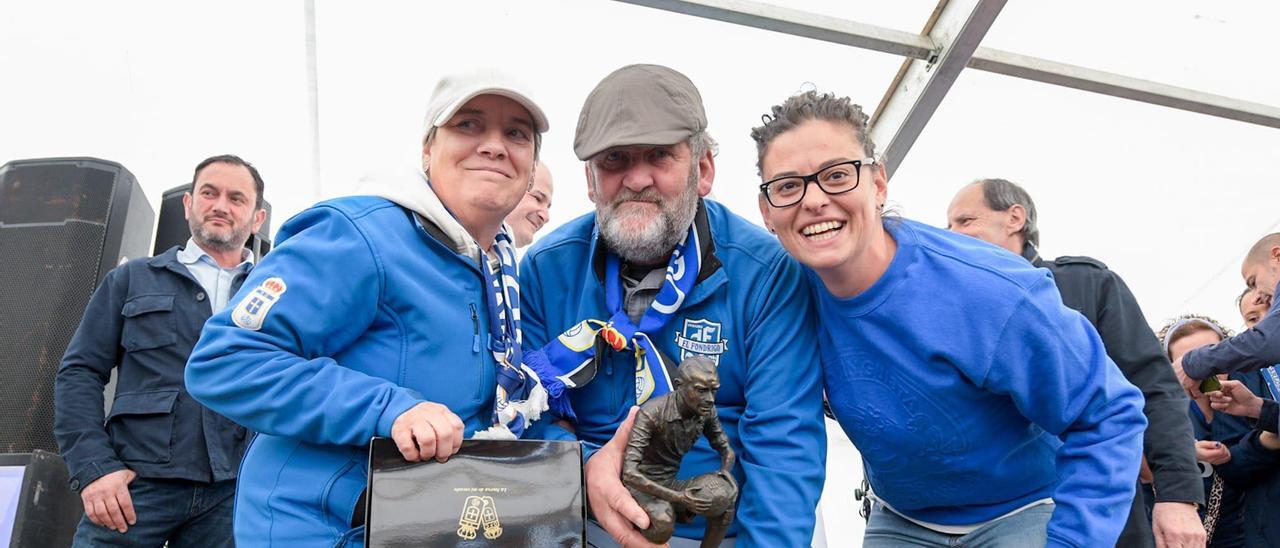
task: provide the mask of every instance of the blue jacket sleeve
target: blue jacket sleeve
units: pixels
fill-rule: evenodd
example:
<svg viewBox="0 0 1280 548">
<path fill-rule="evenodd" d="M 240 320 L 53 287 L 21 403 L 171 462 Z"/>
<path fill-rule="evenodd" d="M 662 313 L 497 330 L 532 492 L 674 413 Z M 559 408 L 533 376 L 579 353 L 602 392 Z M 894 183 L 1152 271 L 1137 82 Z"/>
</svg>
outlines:
<svg viewBox="0 0 1280 548">
<path fill-rule="evenodd" d="M 806 279 L 796 262 L 779 252 L 768 278 L 754 286 L 755 300 L 747 311 L 746 349 L 747 367 L 744 410 L 737 429 L 742 451 L 737 457 L 744 473 L 736 519 L 742 525 L 737 540 L 738 546 L 809 546 L 815 525 L 815 510 L 825 480 L 826 436 L 822 407 L 822 385 L 814 307 Z"/>
<path fill-rule="evenodd" d="M 1107 355 L 1098 334 L 1082 315 L 1064 306 L 1051 279 L 1047 277 L 1030 288 L 1020 304 L 1006 322 L 983 385 L 996 392 L 1009 394 L 1023 415 L 1049 433 L 1058 436 L 1063 444 L 1057 452 L 1058 483 L 1053 495 L 1056 506 L 1048 526 L 1048 546 L 1092 547 L 1113 545 L 1127 519 L 1132 502 L 1141 455 L 1143 430 L 1146 426 L 1141 393 L 1129 383 Z"/>
<path fill-rule="evenodd" d="M 1217 412 L 1210 426 L 1213 439 L 1227 445 L 1232 456 L 1228 462 L 1215 466 L 1214 470 L 1231 486 L 1244 490 L 1260 485 L 1271 475 L 1280 471 L 1280 451 L 1272 451 L 1265 448 L 1258 440 L 1258 432 L 1252 426 L 1252 420 Z M 1231 379 L 1242 382 L 1247 389 L 1256 394 L 1265 393 L 1266 385 L 1260 373 L 1232 374 Z"/>
<path fill-rule="evenodd" d="M 392 423 L 402 413 L 422 400 L 410 390 L 344 366 L 333 358 L 359 338 L 373 322 L 383 289 L 379 256 L 356 225 L 347 216 L 332 207 L 321 205 L 300 213 L 281 228 L 279 245 L 256 267 L 229 307 L 208 320 L 186 369 L 186 383 L 192 395 L 213 410 L 253 430 L 272 435 L 299 438 L 313 443 L 363 445 L 374 436 L 389 436 Z M 231 319 L 240 301 L 251 297 L 269 279 L 278 279 L 286 287 L 272 306 L 262 313 L 259 329 L 241 327 Z"/>
<path fill-rule="evenodd" d="M 1270 476 L 1280 472 L 1280 451 L 1273 451 L 1266 448 L 1258 441 L 1259 431 L 1255 430 L 1229 444 L 1231 460 L 1214 468 L 1224 481 L 1238 489 L 1245 490 L 1261 484 Z"/>
<path fill-rule="evenodd" d="M 1229 484 L 1238 489 L 1245 490 L 1261 485 L 1271 476 L 1280 472 L 1280 451 L 1272 451 L 1263 446 L 1258 439 L 1260 432 L 1255 429 L 1229 445 L 1232 460 L 1215 467 L 1215 471 Z"/>
<path fill-rule="evenodd" d="M 1182 363 L 1185 373 L 1194 379 L 1204 379 L 1213 374 L 1254 371 L 1280 362 L 1280 312 L 1273 312 L 1266 316 L 1253 327 L 1216 344 L 1191 350 L 1183 356 Z"/>
<path fill-rule="evenodd" d="M 104 389 L 120 358 L 120 339 L 123 322 L 121 312 L 127 292 L 127 265 L 111 270 L 91 298 L 81 321 L 64 355 L 55 379 L 55 404 L 54 433 L 61 453 L 69 469 L 72 485 L 82 488 L 105 474 L 126 468 L 112 446 L 104 424 Z"/>
</svg>

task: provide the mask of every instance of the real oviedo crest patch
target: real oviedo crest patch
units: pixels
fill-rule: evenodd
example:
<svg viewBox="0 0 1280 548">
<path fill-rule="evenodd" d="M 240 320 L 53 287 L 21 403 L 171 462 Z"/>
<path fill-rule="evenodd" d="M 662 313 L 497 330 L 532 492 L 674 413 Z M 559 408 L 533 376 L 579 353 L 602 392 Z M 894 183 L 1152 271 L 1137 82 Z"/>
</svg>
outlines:
<svg viewBox="0 0 1280 548">
<path fill-rule="evenodd" d="M 287 289 L 287 285 L 281 277 L 270 277 L 255 288 L 243 299 L 232 313 L 232 320 L 238 327 L 256 331 L 260 329 L 269 310 L 276 304 Z"/>
<path fill-rule="evenodd" d="M 727 350 L 728 340 L 723 337 L 722 323 L 703 319 L 685 319 L 682 330 L 675 335 L 675 343 L 680 349 L 680 356 L 681 362 L 693 355 L 699 355 L 712 359 L 718 366 L 720 355 Z"/>
</svg>

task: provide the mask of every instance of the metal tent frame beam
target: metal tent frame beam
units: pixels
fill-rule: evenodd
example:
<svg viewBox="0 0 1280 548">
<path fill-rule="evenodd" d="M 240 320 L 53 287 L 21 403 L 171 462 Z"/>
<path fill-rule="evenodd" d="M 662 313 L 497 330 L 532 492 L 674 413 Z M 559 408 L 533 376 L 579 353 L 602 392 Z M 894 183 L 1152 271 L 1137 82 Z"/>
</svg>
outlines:
<svg viewBox="0 0 1280 548">
<path fill-rule="evenodd" d="M 885 166 L 887 177 L 891 177 L 947 94 L 1005 4 L 1007 0 L 952 0 L 939 6 L 927 24 L 924 33 L 936 46 L 929 60 L 907 59 L 871 119 L 871 141 L 880 144 L 881 159 Z"/>
<path fill-rule="evenodd" d="M 950 55 L 957 59 L 963 56 L 961 51 L 948 52 L 947 44 L 959 51 L 960 41 L 940 43 L 935 33 L 915 34 L 749 0 L 616 0 L 621 2 L 897 55 L 923 61 L 926 68 L 934 69 Z M 1280 129 L 1280 108 L 1266 105 L 984 47 L 977 47 L 964 63 L 969 68 L 1151 104 Z M 872 131 L 892 134 L 890 145 L 899 144 L 897 156 L 890 155 L 889 160 L 895 168 L 910 147 L 901 148 L 900 143 L 913 142 L 924 126 L 919 120 L 929 118 L 922 112 L 883 118 L 897 108 L 893 104 L 905 101 L 927 110 L 930 115 L 944 96 L 923 95 L 916 100 L 907 96 L 901 81 L 913 71 L 908 67 L 901 72 L 875 114 L 877 119 Z M 935 93 L 945 83 L 948 91 L 951 83 L 934 76 Z M 940 7 L 945 12 L 949 3 L 945 1 Z M 975 10 L 983 10 L 980 1 Z M 955 70 L 954 61 L 948 70 Z M 949 79 L 953 82 L 959 71 Z"/>
</svg>

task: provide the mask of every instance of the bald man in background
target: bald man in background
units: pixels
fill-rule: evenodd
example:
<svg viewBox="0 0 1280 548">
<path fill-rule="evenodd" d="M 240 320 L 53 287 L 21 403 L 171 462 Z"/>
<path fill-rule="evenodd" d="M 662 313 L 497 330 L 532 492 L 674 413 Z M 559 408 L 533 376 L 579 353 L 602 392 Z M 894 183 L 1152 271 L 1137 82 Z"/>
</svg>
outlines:
<svg viewBox="0 0 1280 548">
<path fill-rule="evenodd" d="M 523 248 L 532 243 L 535 233 L 541 229 L 549 220 L 549 211 L 551 206 L 553 191 L 553 182 L 551 174 L 545 163 L 539 161 L 536 166 L 536 170 L 532 187 L 513 211 L 506 217 L 505 222 L 510 226 L 516 247 Z"/>
</svg>

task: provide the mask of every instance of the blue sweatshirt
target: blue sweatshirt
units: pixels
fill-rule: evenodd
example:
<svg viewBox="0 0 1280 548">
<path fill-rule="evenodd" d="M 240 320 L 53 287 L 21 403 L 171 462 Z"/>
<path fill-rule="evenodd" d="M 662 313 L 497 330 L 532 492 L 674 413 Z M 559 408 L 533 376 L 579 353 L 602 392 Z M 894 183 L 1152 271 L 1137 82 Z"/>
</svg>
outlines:
<svg viewBox="0 0 1280 548">
<path fill-rule="evenodd" d="M 969 525 L 987 521 L 1049 496 L 1057 505 L 1048 527 L 1049 546 L 1113 546 L 1127 518 L 1134 493 L 1146 421 L 1142 413 L 1143 398 L 1107 356 L 1096 330 L 1079 314 L 1063 305 L 1050 273 L 988 243 L 906 220 L 885 222 L 898 247 L 887 271 L 867 291 L 848 299 L 833 297 L 813 274 L 820 314 L 824 384 L 833 412 L 866 461 L 868 478 L 877 496 L 909 518 L 946 525 Z"/>
</svg>

